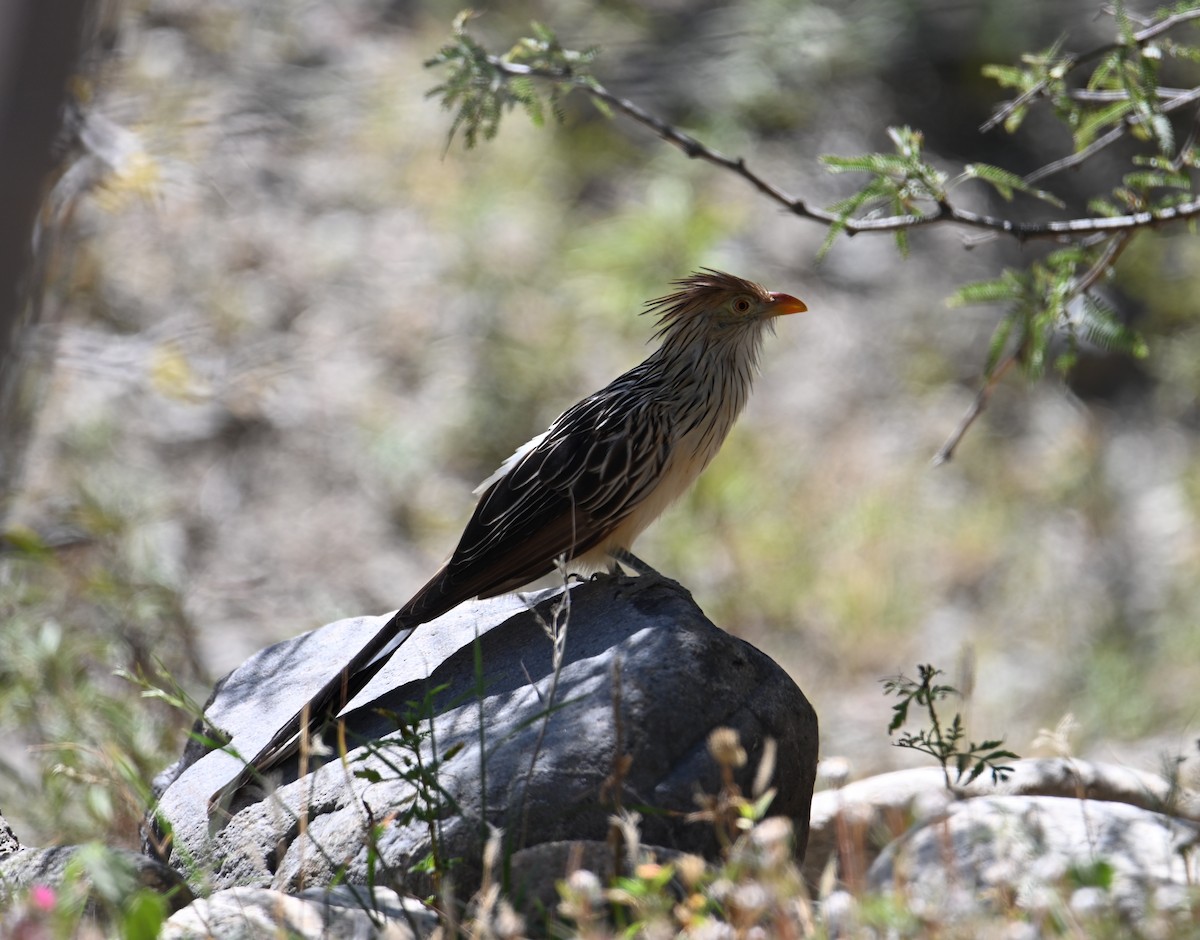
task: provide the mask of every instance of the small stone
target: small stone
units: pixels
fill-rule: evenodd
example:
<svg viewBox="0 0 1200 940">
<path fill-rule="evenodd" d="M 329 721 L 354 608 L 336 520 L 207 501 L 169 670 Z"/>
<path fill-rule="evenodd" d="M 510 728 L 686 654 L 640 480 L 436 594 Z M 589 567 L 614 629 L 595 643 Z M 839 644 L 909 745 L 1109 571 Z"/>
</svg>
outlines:
<svg viewBox="0 0 1200 940">
<path fill-rule="evenodd" d="M 857 899 L 847 891 L 839 890 L 833 892 L 820 903 L 820 916 L 830 937 L 839 937 L 852 935 L 857 928 L 859 920 L 859 905 Z"/>
<path fill-rule="evenodd" d="M 1097 917 L 1107 911 L 1111 906 L 1108 894 L 1101 888 L 1093 886 L 1086 886 L 1077 889 L 1070 895 L 1069 906 L 1073 913 L 1082 919 Z"/>
</svg>

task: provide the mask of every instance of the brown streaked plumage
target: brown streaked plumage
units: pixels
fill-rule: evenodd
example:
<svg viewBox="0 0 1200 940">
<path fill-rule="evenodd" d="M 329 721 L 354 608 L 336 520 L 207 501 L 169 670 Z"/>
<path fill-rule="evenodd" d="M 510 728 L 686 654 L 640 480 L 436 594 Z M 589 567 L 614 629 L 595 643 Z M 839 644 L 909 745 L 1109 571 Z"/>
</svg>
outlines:
<svg viewBox="0 0 1200 940">
<path fill-rule="evenodd" d="M 772 293 L 750 281 L 709 268 L 676 282 L 677 291 L 647 303 L 647 312 L 658 316 L 660 345 L 647 359 L 555 419 L 547 431 L 520 447 L 478 490 L 482 495 L 451 557 L 307 706 L 317 726 L 364 686 L 414 628 L 473 598 L 494 596 L 520 587 L 552 571 L 560 558 L 585 571 L 611 566 L 613 558 L 629 551 L 637 536 L 686 490 L 715 455 L 748 398 L 764 334 L 778 315 L 805 311 L 805 304 L 788 294 Z M 299 714 L 251 762 L 263 771 L 287 756 L 303 725 Z"/>
</svg>

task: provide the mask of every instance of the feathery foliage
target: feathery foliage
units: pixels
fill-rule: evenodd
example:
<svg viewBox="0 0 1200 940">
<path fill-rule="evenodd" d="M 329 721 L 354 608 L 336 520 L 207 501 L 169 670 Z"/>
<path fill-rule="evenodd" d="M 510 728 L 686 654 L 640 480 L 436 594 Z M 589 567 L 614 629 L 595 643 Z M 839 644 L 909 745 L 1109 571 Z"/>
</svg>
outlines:
<svg viewBox="0 0 1200 940">
<path fill-rule="evenodd" d="M 895 147 L 895 154 L 874 153 L 853 157 L 822 156 L 821 161 L 832 173 L 863 172 L 873 178 L 855 194 L 833 204 L 829 209 L 837 215 L 819 252 L 822 257 L 846 229 L 850 219 L 867 216 L 880 209 L 885 209 L 892 215 L 918 215 L 927 203 L 942 204 L 946 198 L 946 176 L 923 159 L 923 134 L 908 127 L 888 128 L 888 134 Z M 904 255 L 908 253 L 908 231 L 900 227 L 894 234 L 898 250 Z"/>
<path fill-rule="evenodd" d="M 503 56 L 493 56 L 467 32 L 466 25 L 474 14 L 465 10 L 454 19 L 452 39 L 433 57 L 425 63 L 427 67 L 446 66 L 449 70 L 447 80 L 429 91 L 426 96 L 440 98 L 443 108 L 456 111 L 448 136 L 448 145 L 461 128 L 467 148 L 474 148 L 481 134 L 486 141 L 495 138 L 504 111 L 520 106 L 536 126 L 544 125 L 547 106 L 557 121 L 562 119 L 561 100 L 577 83 L 588 81 L 587 68 L 598 53 L 595 49 L 576 51 L 563 49 L 552 30 L 537 22 L 531 24 L 532 36 L 522 38 Z M 536 78 L 548 80 L 549 89 L 544 98 Z"/>
</svg>

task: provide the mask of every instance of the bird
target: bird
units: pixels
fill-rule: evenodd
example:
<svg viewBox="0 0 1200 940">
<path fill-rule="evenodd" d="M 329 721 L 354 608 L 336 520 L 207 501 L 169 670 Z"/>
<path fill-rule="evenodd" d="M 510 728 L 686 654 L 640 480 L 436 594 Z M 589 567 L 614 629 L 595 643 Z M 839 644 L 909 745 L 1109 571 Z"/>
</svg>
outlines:
<svg viewBox="0 0 1200 940">
<path fill-rule="evenodd" d="M 618 571 L 622 561 L 638 567 L 631 547 L 638 536 L 692 484 L 717 453 L 748 398 L 757 371 L 764 335 L 774 331 L 775 317 L 807 311 L 805 303 L 790 294 L 769 291 L 752 281 L 708 267 L 673 282 L 674 291 L 646 303 L 644 312 L 657 317 L 657 348 L 642 362 L 562 413 L 541 433 L 517 449 L 476 491 L 480 497 L 457 545 L 447 561 L 248 764 L 260 773 L 278 765 L 293 752 L 301 733 L 312 731 L 361 690 L 415 629 L 470 599 L 498 596 L 526 585 L 565 563 L 576 572 Z"/>
</svg>

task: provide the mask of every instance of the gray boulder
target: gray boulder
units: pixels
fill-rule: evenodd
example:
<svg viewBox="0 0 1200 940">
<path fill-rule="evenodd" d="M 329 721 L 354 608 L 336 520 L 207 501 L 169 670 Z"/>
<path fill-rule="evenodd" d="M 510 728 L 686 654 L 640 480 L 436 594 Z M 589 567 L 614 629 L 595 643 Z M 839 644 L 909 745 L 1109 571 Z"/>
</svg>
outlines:
<svg viewBox="0 0 1200 940">
<path fill-rule="evenodd" d="M 20 850 L 21 845 L 19 840 L 3 816 L 4 815 L 0 815 L 0 860 Z"/>
<path fill-rule="evenodd" d="M 714 856 L 719 847 L 711 826 L 684 818 L 697 809 L 696 794 L 720 789 L 720 773 L 705 745 L 710 730 L 723 725 L 737 730 L 749 758 L 738 779 L 747 793 L 768 737 L 779 745 L 772 783 L 778 792 L 771 810 L 792 820 L 799 854 L 804 851 L 817 755 L 817 717 L 797 685 L 769 657 L 712 625 L 680 586 L 657 576 L 600 578 L 523 599 L 510 596 L 467 605 L 421 628 L 343 713 L 349 751 L 342 762 L 336 734 L 326 735 L 324 758 L 313 754 L 258 785 L 241 789 L 225 816 L 210 816 L 209 798 L 243 770 L 238 754 L 253 755 L 288 715 L 347 660 L 382 618 L 342 621 L 262 651 L 220 683 L 205 716 L 231 740 L 223 751 L 190 745 L 182 760 L 161 778 L 157 825 L 174 833 L 165 860 L 182 871 L 204 871 L 210 889 L 249 884 L 291 892 L 334 882 L 364 883 L 370 879 L 423 892 L 430 887 L 413 869 L 435 848 L 443 862 L 452 859 L 460 897 L 478 885 L 481 849 L 489 826 L 502 828 L 506 855 L 544 843 L 607 840 L 612 812 L 622 806 L 640 811 L 642 844 Z M 396 717 L 431 694 L 433 721 L 415 725 L 419 745 L 400 743 Z M 476 636 L 483 672 L 474 669 Z M 555 648 L 563 660 L 555 683 Z M 548 634 L 559 624 L 557 647 Z"/>
<path fill-rule="evenodd" d="M 884 848 L 877 835 L 894 830 L 897 819 L 919 823 L 940 817 L 959 800 L 988 796 L 1054 796 L 1123 803 L 1200 822 L 1200 795 L 1156 774 L 1108 763 L 1058 757 L 1017 760 L 1006 780 L 993 781 L 988 773 L 952 791 L 947 789 L 941 768 L 930 766 L 885 773 L 816 793 L 812 801 L 810 837 L 804 872 L 809 882 L 816 885 L 830 859 L 839 854 L 839 846 L 854 846 L 853 859 L 840 859 L 841 868 L 851 863 L 861 866 L 860 876 Z M 855 873 L 843 871 L 842 875 L 853 880 Z"/>
<path fill-rule="evenodd" d="M 940 922 L 983 914 L 1009 904 L 1035 917 L 1052 914 L 1065 903 L 1085 918 L 1117 915 L 1145 929 L 1154 922 L 1153 933 L 1190 920 L 1195 865 L 1200 853 L 1200 825 L 1128 804 L 1062 797 L 993 796 L 971 799 L 952 805 L 944 816 L 919 825 L 888 846 L 871 867 L 867 881 L 872 890 L 899 893 L 907 907 L 920 918 Z"/>
<path fill-rule="evenodd" d="M 159 940 L 205 940 L 216 937 L 226 940 L 257 940 L 264 937 L 284 936 L 298 940 L 357 940 L 379 937 L 394 940 L 410 940 L 431 935 L 436 927 L 436 916 L 417 902 L 401 898 L 391 889 L 377 888 L 370 892 L 344 885 L 330 892 L 310 891 L 294 896 L 270 889 L 250 887 L 228 888 L 201 899 L 169 918 L 159 935 Z"/>
<path fill-rule="evenodd" d="M 64 845 L 51 847 L 21 847 L 0 858 L 0 910 L 21 893 L 37 885 L 58 889 L 66 882 L 69 867 L 81 852 L 98 852 L 99 846 Z M 107 848 L 101 863 L 108 869 L 119 867 L 126 870 L 131 887 L 147 888 L 165 895 L 172 910 L 181 908 L 192 900 L 192 893 L 178 872 L 157 861 L 127 849 Z"/>
</svg>

